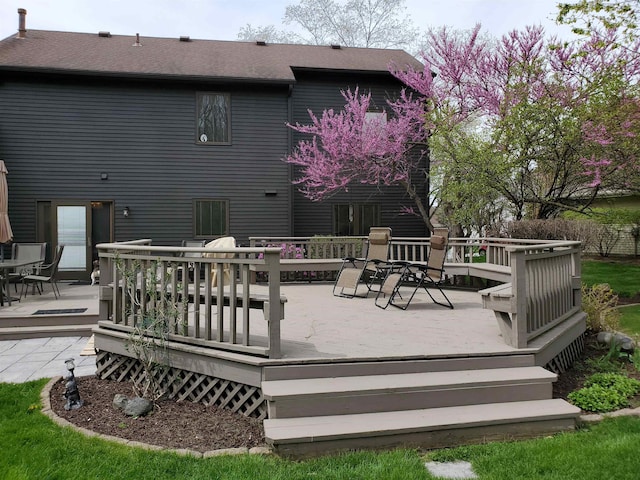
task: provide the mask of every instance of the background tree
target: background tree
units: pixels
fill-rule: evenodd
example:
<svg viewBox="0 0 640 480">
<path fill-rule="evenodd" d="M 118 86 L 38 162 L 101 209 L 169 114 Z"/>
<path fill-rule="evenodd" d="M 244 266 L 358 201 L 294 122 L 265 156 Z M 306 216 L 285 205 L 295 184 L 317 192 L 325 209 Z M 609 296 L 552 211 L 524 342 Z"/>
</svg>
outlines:
<svg viewBox="0 0 640 480">
<path fill-rule="evenodd" d="M 638 29 L 638 18 L 640 14 L 640 0 L 582 0 L 572 3 L 566 2 L 558 3 L 557 23 L 571 25 L 573 33 L 590 36 L 594 31 L 611 30 L 621 30 L 628 40 L 637 37 Z"/>
<path fill-rule="evenodd" d="M 350 0 L 346 1 L 322 0 L 301 0 L 296 4 L 287 6 L 284 17 L 284 24 L 296 26 L 296 31 L 279 30 L 274 26 L 259 27 L 245 26 L 239 32 L 237 39 L 251 41 L 259 39 L 268 41 L 322 45 L 339 44 L 344 46 L 374 48 L 408 48 L 414 41 L 417 36 L 417 29 L 413 27 L 411 20 L 405 13 L 404 0 Z M 266 38 L 259 38 L 260 34 Z"/>
<path fill-rule="evenodd" d="M 294 33 L 283 30 L 279 30 L 273 25 L 255 27 L 250 24 L 247 24 L 241 28 L 237 36 L 238 40 L 251 42 L 262 41 L 269 43 L 301 43 Z"/>
</svg>

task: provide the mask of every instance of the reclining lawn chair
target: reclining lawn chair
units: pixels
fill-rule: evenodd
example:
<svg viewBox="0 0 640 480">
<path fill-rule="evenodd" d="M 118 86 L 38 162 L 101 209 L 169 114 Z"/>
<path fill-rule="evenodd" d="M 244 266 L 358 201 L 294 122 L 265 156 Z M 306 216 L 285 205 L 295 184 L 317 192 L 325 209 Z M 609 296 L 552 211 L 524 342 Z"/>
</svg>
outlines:
<svg viewBox="0 0 640 480">
<path fill-rule="evenodd" d="M 339 296 L 349 298 L 357 296 L 357 291 L 358 287 L 361 282 L 365 283 L 367 289 L 366 298 L 376 280 L 383 280 L 383 275 L 387 272 L 381 272 L 377 265 L 388 263 L 390 245 L 391 241 L 391 228 L 387 227 L 371 227 L 367 242 L 367 252 L 365 258 L 360 258 L 348 257 L 344 259 L 333 289 L 334 296 Z"/>
<path fill-rule="evenodd" d="M 387 269 L 388 273 L 376 297 L 375 305 L 385 310 L 390 304 L 405 311 L 420 288 L 424 289 L 434 303 L 451 309 L 455 308 L 442 289 L 441 286 L 445 279 L 443 267 L 448 243 L 448 229 L 436 229 L 430 239 L 430 249 L 427 264 L 407 262 L 392 262 Z M 414 289 L 406 301 L 398 302 L 398 299 L 403 300 L 399 290 L 403 286 L 408 286 Z M 429 291 L 429 287 L 438 289 L 447 303 L 437 301 Z M 386 302 L 380 299 L 385 298 Z"/>
</svg>

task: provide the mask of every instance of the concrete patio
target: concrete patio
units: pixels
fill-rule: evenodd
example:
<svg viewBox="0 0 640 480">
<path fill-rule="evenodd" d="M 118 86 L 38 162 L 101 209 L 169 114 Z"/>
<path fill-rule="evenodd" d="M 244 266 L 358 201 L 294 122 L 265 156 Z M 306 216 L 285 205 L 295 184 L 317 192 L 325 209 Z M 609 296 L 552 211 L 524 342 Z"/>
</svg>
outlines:
<svg viewBox="0 0 640 480">
<path fill-rule="evenodd" d="M 95 355 L 81 355 L 89 340 L 90 332 L 85 326 L 77 335 L 78 320 L 83 323 L 92 317 L 95 325 L 98 311 L 97 290 L 96 286 L 82 285 L 67 282 L 59 282 L 62 297 L 56 300 L 48 285 L 42 295 L 29 295 L 0 308 L 0 382 L 8 382 L 17 383 L 67 374 L 63 360 L 74 357 L 76 366 L 75 374 L 79 376 L 96 374 Z M 34 314 L 39 311 L 51 312 L 72 309 L 86 309 L 82 314 Z M 18 297 L 12 287 L 11 293 L 14 299 Z M 37 327 L 34 323 L 45 323 Z"/>
</svg>

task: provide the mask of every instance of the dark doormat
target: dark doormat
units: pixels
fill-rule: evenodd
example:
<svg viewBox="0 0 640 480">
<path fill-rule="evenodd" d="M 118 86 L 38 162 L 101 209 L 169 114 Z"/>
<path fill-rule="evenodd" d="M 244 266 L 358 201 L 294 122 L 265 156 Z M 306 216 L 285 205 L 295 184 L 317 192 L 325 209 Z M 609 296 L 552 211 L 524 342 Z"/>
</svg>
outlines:
<svg viewBox="0 0 640 480">
<path fill-rule="evenodd" d="M 32 314 L 34 315 L 48 315 L 67 314 L 84 313 L 88 308 L 77 308 L 75 309 L 60 309 L 42 310 L 38 310 Z"/>
</svg>

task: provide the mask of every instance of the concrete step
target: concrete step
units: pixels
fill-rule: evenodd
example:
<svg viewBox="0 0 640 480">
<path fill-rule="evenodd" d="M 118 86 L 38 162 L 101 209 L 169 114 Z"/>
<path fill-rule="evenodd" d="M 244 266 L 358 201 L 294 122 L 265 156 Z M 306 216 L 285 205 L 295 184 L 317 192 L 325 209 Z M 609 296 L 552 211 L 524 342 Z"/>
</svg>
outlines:
<svg viewBox="0 0 640 480">
<path fill-rule="evenodd" d="M 67 325 L 29 326 L 19 327 L 0 327 L 0 340 L 16 340 L 29 338 L 50 337 L 79 336 L 91 337 L 93 328 L 97 326 L 93 324 Z"/>
<path fill-rule="evenodd" d="M 346 377 L 270 381 L 262 382 L 263 397 L 268 401 L 269 418 L 283 418 L 395 411 L 465 405 L 548 399 L 552 397 L 552 383 L 557 379 L 556 375 L 540 367 L 518 367 L 489 369 Z"/>
<path fill-rule="evenodd" d="M 264 421 L 266 441 L 281 455 L 296 457 L 305 457 L 348 449 L 408 447 L 435 448 L 454 446 L 460 444 L 541 436 L 574 429 L 580 410 L 561 399 L 512 402 L 373 413 L 276 419 L 268 419 Z"/>
<path fill-rule="evenodd" d="M 535 357 L 531 354 L 521 354 L 519 355 L 492 355 L 469 357 L 458 357 L 419 359 L 410 359 L 398 361 L 337 362 L 329 363 L 267 366 L 263 370 L 263 380 L 268 381 L 309 378 L 310 379 L 328 377 L 347 377 L 369 375 L 381 375 L 462 370 L 467 370 L 531 366 L 535 365 Z"/>
<path fill-rule="evenodd" d="M 84 325 L 91 324 L 97 326 L 99 316 L 95 314 L 80 313 L 80 314 L 37 315 L 32 315 L 17 317 L 6 317 L 0 318 L 0 325 L 2 328 L 7 327 L 23 327 L 46 326 Z"/>
</svg>

